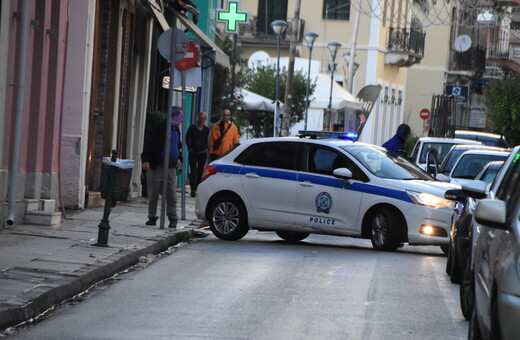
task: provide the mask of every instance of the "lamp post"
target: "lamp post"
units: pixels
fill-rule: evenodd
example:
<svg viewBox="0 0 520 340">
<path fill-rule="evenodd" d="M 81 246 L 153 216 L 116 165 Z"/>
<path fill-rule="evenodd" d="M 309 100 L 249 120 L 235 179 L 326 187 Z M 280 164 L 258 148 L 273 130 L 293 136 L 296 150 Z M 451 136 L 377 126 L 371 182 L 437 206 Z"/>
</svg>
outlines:
<svg viewBox="0 0 520 340">
<path fill-rule="evenodd" d="M 327 131 L 330 131 L 331 118 L 332 110 L 332 96 L 333 86 L 335 67 L 336 67 L 335 60 L 338 51 L 341 46 L 341 44 L 337 42 L 331 42 L 327 44 L 327 48 L 328 48 L 331 54 L 332 59 L 331 70 L 331 77 L 330 92 L 328 110 L 329 113 L 328 118 L 327 127 Z"/>
<path fill-rule="evenodd" d="M 282 34 L 285 32 L 287 24 L 284 20 L 276 20 L 271 23 L 271 28 L 274 32 L 277 38 L 277 60 L 276 83 L 275 106 L 274 127 L 273 136 L 276 136 L 276 128 L 278 116 L 278 111 L 279 89 L 279 80 L 280 48 L 280 42 Z"/>
<path fill-rule="evenodd" d="M 312 32 L 308 32 L 304 34 L 304 38 L 306 42 L 309 49 L 309 57 L 308 70 L 306 86 L 306 92 L 305 113 L 305 117 L 304 130 L 307 130 L 308 115 L 309 101 L 309 95 L 310 79 L 311 63 L 311 59 L 313 46 L 315 41 L 319 35 L 316 33 Z"/>
</svg>

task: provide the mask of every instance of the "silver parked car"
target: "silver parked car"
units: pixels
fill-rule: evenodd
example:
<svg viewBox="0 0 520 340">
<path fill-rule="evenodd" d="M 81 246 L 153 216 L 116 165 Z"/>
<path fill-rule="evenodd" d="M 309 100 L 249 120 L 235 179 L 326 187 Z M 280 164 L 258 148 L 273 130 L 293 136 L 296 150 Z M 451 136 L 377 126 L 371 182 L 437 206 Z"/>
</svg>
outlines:
<svg viewBox="0 0 520 340">
<path fill-rule="evenodd" d="M 489 198 L 480 200 L 477 204 L 475 210 L 475 220 L 480 226 L 480 233 L 473 248 L 473 256 L 472 271 L 475 299 L 474 311 L 470 323 L 468 339 L 520 339 L 520 190 L 520 146 L 516 146 L 505 162 L 492 185 Z"/>
</svg>

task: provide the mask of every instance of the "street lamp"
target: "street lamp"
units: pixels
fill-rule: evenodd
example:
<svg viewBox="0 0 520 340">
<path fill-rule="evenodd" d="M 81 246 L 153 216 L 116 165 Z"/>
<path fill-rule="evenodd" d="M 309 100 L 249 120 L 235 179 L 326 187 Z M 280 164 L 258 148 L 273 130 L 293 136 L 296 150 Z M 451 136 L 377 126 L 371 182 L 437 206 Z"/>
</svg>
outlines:
<svg viewBox="0 0 520 340">
<path fill-rule="evenodd" d="M 316 33 L 312 32 L 308 32 L 304 34 L 304 38 L 306 42 L 309 49 L 309 57 L 308 70 L 306 88 L 306 96 L 305 117 L 304 130 L 307 130 L 308 113 L 309 103 L 309 95 L 310 79 L 311 63 L 311 59 L 313 46 L 315 41 L 319 35 Z"/>
<path fill-rule="evenodd" d="M 278 111 L 279 89 L 279 73 L 280 55 L 280 43 L 281 37 L 284 33 L 286 29 L 287 23 L 282 20 L 276 20 L 271 23 L 271 28 L 274 32 L 277 38 L 277 62 L 276 83 L 275 106 L 274 127 L 273 136 L 276 136 L 276 128 L 278 116 Z"/>
<path fill-rule="evenodd" d="M 338 51 L 341 46 L 341 44 L 337 42 L 331 42 L 327 44 L 327 48 L 328 48 L 331 54 L 332 59 L 331 70 L 331 79 L 330 92 L 328 110 L 329 112 L 327 126 L 327 130 L 330 130 L 331 119 L 332 109 L 332 96 L 333 86 L 335 67 L 336 67 L 335 60 Z"/>
</svg>

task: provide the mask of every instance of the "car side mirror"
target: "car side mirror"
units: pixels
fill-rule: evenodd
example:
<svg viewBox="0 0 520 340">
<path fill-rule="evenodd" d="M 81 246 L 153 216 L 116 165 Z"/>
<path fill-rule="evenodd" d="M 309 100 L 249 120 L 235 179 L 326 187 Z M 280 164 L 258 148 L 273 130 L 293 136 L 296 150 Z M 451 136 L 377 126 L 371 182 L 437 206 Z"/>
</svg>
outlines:
<svg viewBox="0 0 520 340">
<path fill-rule="evenodd" d="M 450 182 L 450 178 L 444 174 L 440 173 L 438 173 L 435 178 L 440 181 L 443 182 L 449 183 Z"/>
<path fill-rule="evenodd" d="M 348 180 L 352 179 L 352 173 L 349 169 L 345 168 L 338 168 L 333 170 L 333 176 L 344 180 Z"/>
<path fill-rule="evenodd" d="M 464 194 L 470 197 L 477 199 L 482 199 L 487 197 L 486 190 L 486 183 L 480 180 L 476 180 L 463 184 L 462 186 L 462 190 Z"/>
<path fill-rule="evenodd" d="M 500 200 L 488 199 L 482 199 L 477 203 L 474 214 L 476 222 L 484 226 L 505 230 L 507 227 L 506 221 L 507 219 L 507 207 L 505 202 Z"/>
<path fill-rule="evenodd" d="M 454 201 L 459 201 L 457 202 L 465 203 L 467 199 L 467 197 L 465 193 L 462 190 L 458 189 L 449 189 L 451 190 L 447 190 L 444 195 L 445 198 Z"/>
</svg>

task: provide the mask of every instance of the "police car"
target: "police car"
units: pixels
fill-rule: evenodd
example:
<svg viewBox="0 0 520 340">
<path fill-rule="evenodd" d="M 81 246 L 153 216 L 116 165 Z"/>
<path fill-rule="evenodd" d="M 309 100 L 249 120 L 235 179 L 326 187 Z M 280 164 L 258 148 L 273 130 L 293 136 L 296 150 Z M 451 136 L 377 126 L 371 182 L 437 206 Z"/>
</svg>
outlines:
<svg viewBox="0 0 520 340">
<path fill-rule="evenodd" d="M 201 184 L 197 188 L 196 213 L 198 217 L 209 222 L 212 231 L 216 237 L 226 240 L 238 240 L 245 236 L 249 229 L 275 232 L 284 240 L 295 242 L 303 240 L 310 234 L 322 234 L 363 238 L 370 239 L 376 250 L 394 251 L 406 242 L 412 245 L 440 245 L 445 251 L 449 242 L 449 231 L 454 202 L 443 197 L 446 190 L 459 187 L 452 184 L 439 182 L 405 159 L 377 146 L 348 140 L 348 134 L 331 135 L 321 132 L 301 132 L 300 137 L 278 137 L 249 140 L 245 141 L 205 168 Z"/>
</svg>

